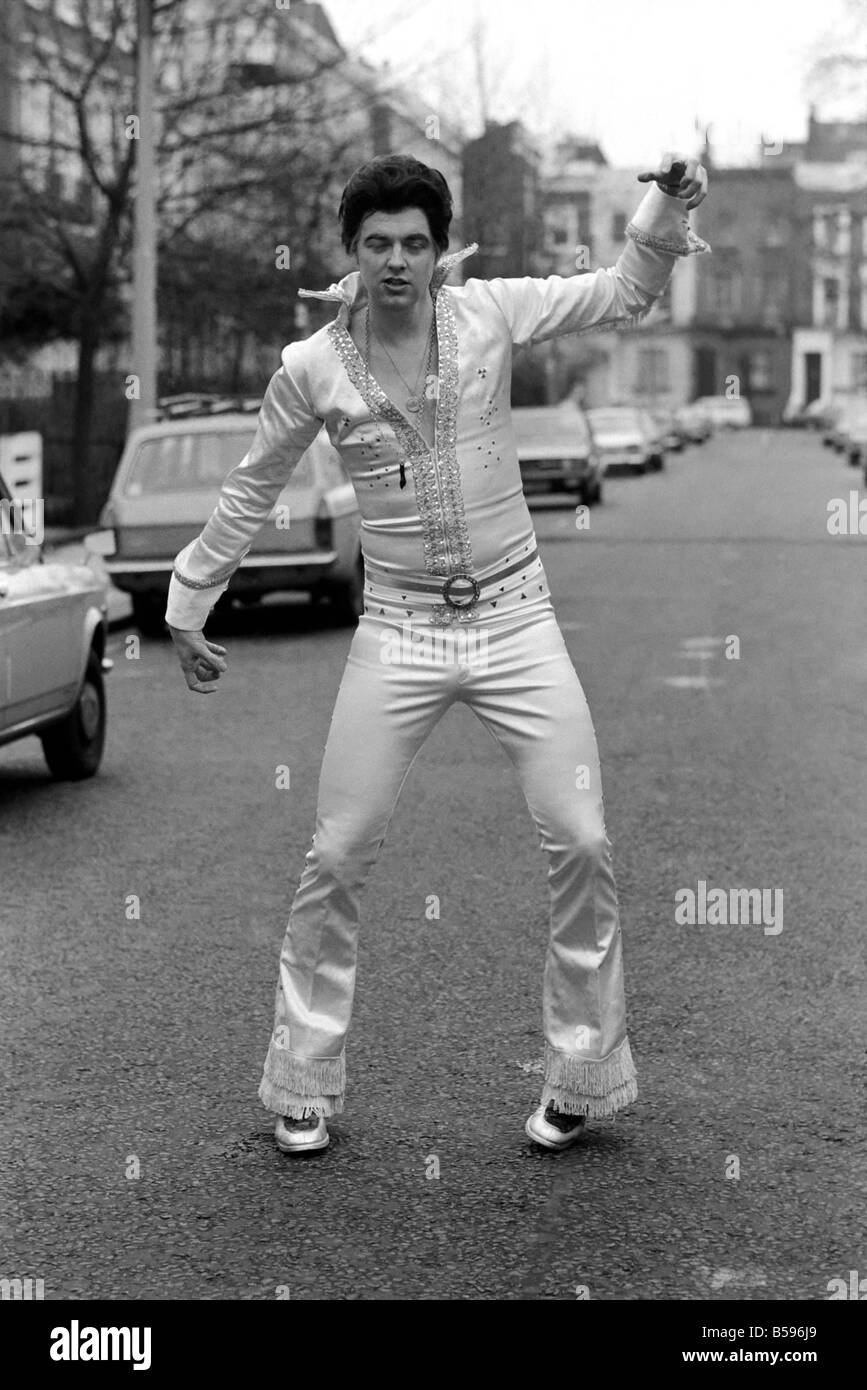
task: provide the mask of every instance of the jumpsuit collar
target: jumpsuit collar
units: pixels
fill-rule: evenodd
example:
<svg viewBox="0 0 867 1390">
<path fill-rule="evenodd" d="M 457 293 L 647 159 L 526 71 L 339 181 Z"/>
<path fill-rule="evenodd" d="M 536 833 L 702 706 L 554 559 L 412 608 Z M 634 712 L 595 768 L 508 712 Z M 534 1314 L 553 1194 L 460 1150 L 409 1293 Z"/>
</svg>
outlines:
<svg viewBox="0 0 867 1390">
<path fill-rule="evenodd" d="M 360 272 L 356 270 L 351 272 L 325 290 L 320 291 L 304 289 L 297 290 L 299 297 L 315 298 L 340 304 L 341 310 L 347 313 L 352 308 L 360 305 L 367 300 L 367 292 L 361 280 Z M 431 294 L 435 298 L 441 286 L 456 265 L 478 250 L 478 243 L 474 242 L 460 250 L 442 257 L 435 266 L 430 285 Z"/>
</svg>

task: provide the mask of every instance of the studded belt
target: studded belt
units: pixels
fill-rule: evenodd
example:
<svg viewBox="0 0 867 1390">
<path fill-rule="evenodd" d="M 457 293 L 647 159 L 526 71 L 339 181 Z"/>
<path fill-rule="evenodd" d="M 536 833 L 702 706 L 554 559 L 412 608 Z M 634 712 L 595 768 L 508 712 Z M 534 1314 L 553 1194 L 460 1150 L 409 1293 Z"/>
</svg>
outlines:
<svg viewBox="0 0 867 1390">
<path fill-rule="evenodd" d="M 449 624 L 456 620 L 464 622 L 475 615 L 476 606 L 485 592 L 504 578 L 526 568 L 538 559 L 538 547 L 534 545 L 527 553 L 482 580 L 465 571 L 458 571 L 439 580 L 420 580 L 382 571 L 365 561 L 367 579 L 384 584 L 393 589 L 404 588 L 413 593 L 428 593 L 440 596 L 446 601 L 432 610 L 431 621 L 440 624 Z"/>
</svg>

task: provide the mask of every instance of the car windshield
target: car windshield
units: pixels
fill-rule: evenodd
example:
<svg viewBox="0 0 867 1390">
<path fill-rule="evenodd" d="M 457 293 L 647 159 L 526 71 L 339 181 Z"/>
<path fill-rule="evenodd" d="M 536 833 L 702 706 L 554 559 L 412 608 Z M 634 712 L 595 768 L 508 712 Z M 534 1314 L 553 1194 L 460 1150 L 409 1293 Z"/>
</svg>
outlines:
<svg viewBox="0 0 867 1390">
<path fill-rule="evenodd" d="M 588 434 L 584 416 L 580 411 L 557 407 L 533 409 L 521 407 L 511 411 L 517 440 L 521 444 L 548 444 L 562 442 L 565 447 L 588 444 Z"/>
<path fill-rule="evenodd" d="M 255 423 L 249 429 L 233 431 L 202 431 L 160 435 L 142 441 L 133 457 L 124 487 L 125 495 L 129 497 L 198 490 L 215 491 L 221 487 L 228 473 L 248 452 L 255 436 Z M 308 450 L 294 469 L 290 486 L 311 486 L 317 459 L 321 464 L 325 451 L 317 447 Z M 339 459 L 329 445 L 327 453 L 334 456 L 334 477 L 327 480 L 331 483 L 342 481 Z"/>
<path fill-rule="evenodd" d="M 641 422 L 638 412 L 626 408 L 610 410 L 594 410 L 590 412 L 591 424 L 594 429 L 599 430 L 631 428 L 641 428 Z"/>
</svg>

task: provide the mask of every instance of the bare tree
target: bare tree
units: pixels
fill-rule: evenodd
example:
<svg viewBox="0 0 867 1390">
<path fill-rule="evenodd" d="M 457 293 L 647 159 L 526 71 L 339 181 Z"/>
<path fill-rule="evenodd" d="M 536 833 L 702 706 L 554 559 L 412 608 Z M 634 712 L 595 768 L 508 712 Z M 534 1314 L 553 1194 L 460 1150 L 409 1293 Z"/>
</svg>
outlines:
<svg viewBox="0 0 867 1390">
<path fill-rule="evenodd" d="M 358 67 L 336 42 L 318 6 L 263 7 L 257 0 L 154 0 L 160 243 L 168 336 L 228 334 L 237 379 L 244 336 L 268 327 L 268 314 L 284 313 L 292 289 L 334 254 L 333 235 L 323 241 L 324 212 L 333 222 L 333 185 L 367 147 L 374 76 Z M 90 466 L 97 356 L 102 345 L 125 338 L 130 269 L 131 201 L 134 195 L 137 141 L 135 0 L 9 0 L 0 21 L 3 51 L 0 87 L 28 95 L 17 120 L 14 100 L 0 105 L 0 329 L 10 337 L 73 335 L 77 343 L 73 467 L 77 520 L 93 519 L 103 485 Z M 275 284 L 275 251 L 280 244 L 289 248 L 290 274 Z"/>
<path fill-rule="evenodd" d="M 827 108 L 841 120 L 867 121 L 867 10 L 863 0 L 847 0 L 841 21 L 823 35 L 817 45 L 816 55 L 810 65 L 806 77 L 806 93 L 809 98 Z"/>
</svg>

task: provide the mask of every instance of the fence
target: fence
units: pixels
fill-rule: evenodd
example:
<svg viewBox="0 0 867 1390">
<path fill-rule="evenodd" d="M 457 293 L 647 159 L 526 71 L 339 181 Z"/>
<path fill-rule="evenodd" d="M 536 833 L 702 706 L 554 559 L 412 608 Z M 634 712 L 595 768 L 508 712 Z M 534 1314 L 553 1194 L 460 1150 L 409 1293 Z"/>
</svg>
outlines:
<svg viewBox="0 0 867 1390">
<path fill-rule="evenodd" d="M 73 379 L 55 376 L 51 395 L 47 397 L 24 397 L 0 400 L 0 434 L 37 430 L 43 437 L 43 484 L 45 499 L 45 519 L 48 524 L 91 524 L 97 521 L 100 508 L 105 500 L 124 442 L 127 425 L 128 403 L 123 392 L 123 377 L 116 372 L 98 374 L 95 383 L 93 420 L 86 486 L 77 487 L 73 455 L 75 384 Z"/>
</svg>

